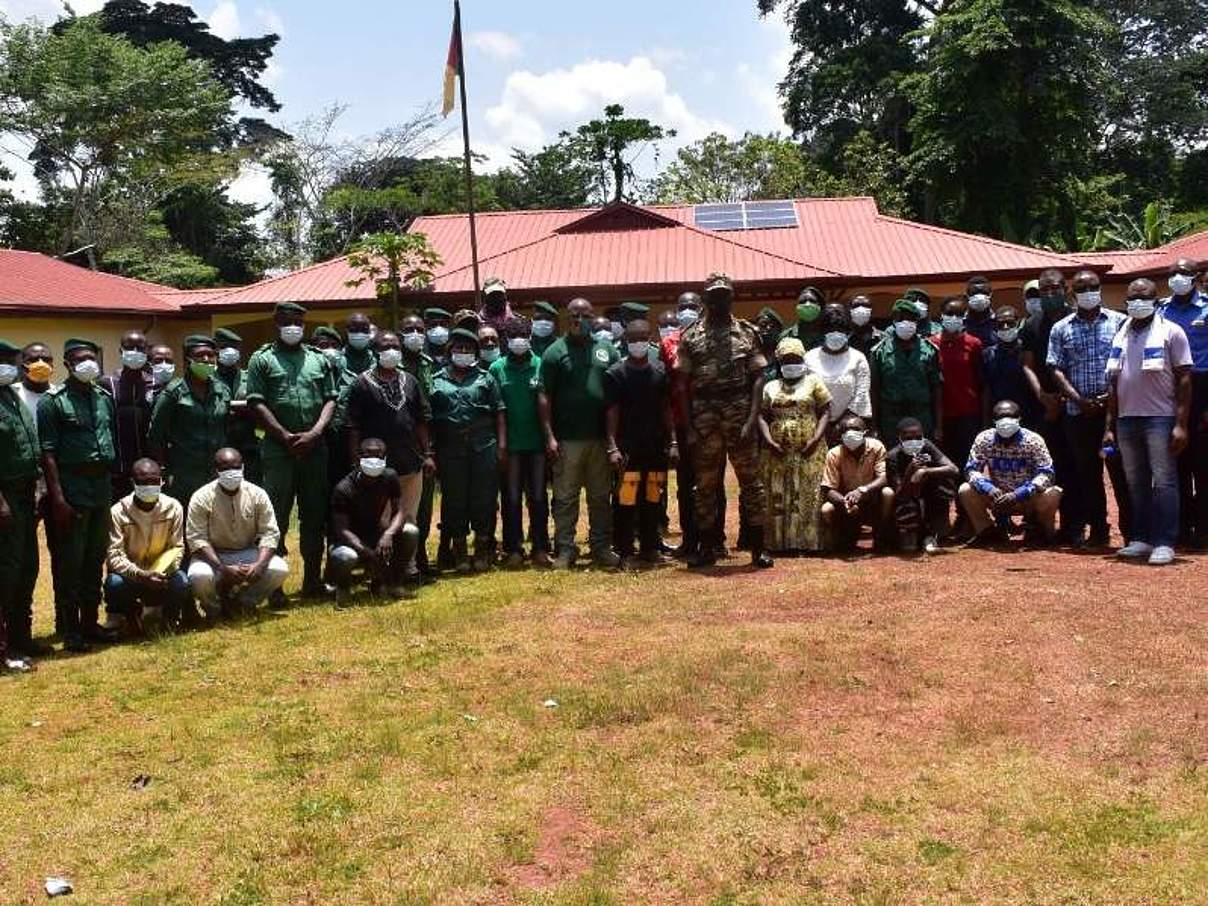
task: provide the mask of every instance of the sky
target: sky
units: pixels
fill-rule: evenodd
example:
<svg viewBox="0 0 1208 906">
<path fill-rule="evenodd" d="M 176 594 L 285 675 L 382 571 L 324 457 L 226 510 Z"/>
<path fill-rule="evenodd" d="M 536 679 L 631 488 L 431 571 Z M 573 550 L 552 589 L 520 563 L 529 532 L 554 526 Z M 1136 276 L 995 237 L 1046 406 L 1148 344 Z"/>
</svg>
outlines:
<svg viewBox="0 0 1208 906">
<path fill-rule="evenodd" d="M 489 157 L 489 169 L 506 164 L 511 147 L 534 150 L 557 139 L 558 133 L 602 114 L 605 104 L 622 103 L 628 114 L 644 116 L 679 133 L 661 151 L 664 162 L 680 147 L 715 131 L 737 137 L 747 131 L 785 131 L 776 89 L 791 56 L 787 27 L 779 15 L 760 20 L 753 0 L 611 0 L 602 4 L 542 0 L 462 0 L 472 147 Z M 282 36 L 266 79 L 284 109 L 268 118 L 285 129 L 335 102 L 349 105 L 339 127 L 348 136 L 368 134 L 408 119 L 426 105 L 439 103 L 452 18 L 452 0 L 194 0 L 193 7 L 220 37 L 256 36 L 272 30 Z M 0 0 L 0 12 L 12 21 L 34 16 L 50 21 L 62 7 L 58 0 Z M 267 182 L 262 173 L 248 172 L 238 181 L 232 193 L 246 200 L 267 202 Z M 459 113 L 453 112 L 438 152 L 460 154 Z M 71 0 L 77 13 L 94 12 L 104 0 Z M 637 163 L 639 171 L 651 172 L 657 163 L 651 154 Z M 17 188 L 28 193 L 28 175 L 20 175 Z"/>
</svg>

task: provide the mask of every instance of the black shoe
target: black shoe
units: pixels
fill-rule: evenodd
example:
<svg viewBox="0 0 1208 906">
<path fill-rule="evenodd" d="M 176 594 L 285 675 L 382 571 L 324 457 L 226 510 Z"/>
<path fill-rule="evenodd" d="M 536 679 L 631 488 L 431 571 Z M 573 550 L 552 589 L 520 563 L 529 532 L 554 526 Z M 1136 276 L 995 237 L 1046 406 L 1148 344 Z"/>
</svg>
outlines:
<svg viewBox="0 0 1208 906">
<path fill-rule="evenodd" d="M 761 549 L 757 551 L 752 551 L 752 566 L 758 569 L 768 569 L 774 567 L 774 561 L 772 557 Z"/>
<path fill-rule="evenodd" d="M 966 543 L 965 547 L 976 549 L 990 549 L 1003 545 L 1007 539 L 1001 530 L 996 527 L 991 527 L 982 531 L 971 540 Z"/>
<path fill-rule="evenodd" d="M 111 644 L 118 641 L 121 634 L 118 630 L 97 625 L 86 628 L 81 635 L 89 642 L 99 644 Z"/>
<path fill-rule="evenodd" d="M 47 644 L 35 641 L 31 639 L 16 643 L 10 644 L 10 650 L 26 658 L 43 658 L 48 657 L 54 654 L 54 648 Z"/>
<path fill-rule="evenodd" d="M 1104 526 L 1091 530 L 1086 540 L 1086 546 L 1092 548 L 1106 548 L 1110 546 L 1110 531 L 1108 527 Z"/>
<path fill-rule="evenodd" d="M 71 653 L 87 653 L 93 651 L 93 646 L 86 640 L 82 634 L 76 633 L 72 633 L 64 636 L 64 650 Z"/>
<path fill-rule="evenodd" d="M 691 569 L 701 569 L 715 566 L 718 560 L 715 549 L 711 548 L 703 548 L 690 556 L 686 560 L 686 565 Z"/>
<path fill-rule="evenodd" d="M 307 582 L 303 584 L 301 591 L 302 596 L 308 598 L 331 598 L 335 595 L 336 589 L 334 585 L 321 581 Z"/>
<path fill-rule="evenodd" d="M 268 607 L 272 610 L 286 610 L 289 606 L 287 597 L 282 589 L 276 589 L 270 596 L 268 600 Z"/>
</svg>

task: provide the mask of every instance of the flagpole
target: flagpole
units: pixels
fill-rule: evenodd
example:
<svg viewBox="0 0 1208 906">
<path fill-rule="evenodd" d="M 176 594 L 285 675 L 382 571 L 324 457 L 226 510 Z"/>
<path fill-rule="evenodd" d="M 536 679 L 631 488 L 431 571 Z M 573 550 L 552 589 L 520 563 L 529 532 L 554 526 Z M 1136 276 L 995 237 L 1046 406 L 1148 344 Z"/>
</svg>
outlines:
<svg viewBox="0 0 1208 906">
<path fill-rule="evenodd" d="M 464 149 L 464 164 L 466 188 L 466 199 L 469 218 L 469 222 L 476 309 L 481 309 L 482 304 L 474 198 L 473 193 L 473 179 L 468 119 L 467 94 L 462 36 L 460 4 L 459 0 L 454 0 L 455 14 L 455 31 L 457 46 L 458 81 L 459 81 Z"/>
</svg>

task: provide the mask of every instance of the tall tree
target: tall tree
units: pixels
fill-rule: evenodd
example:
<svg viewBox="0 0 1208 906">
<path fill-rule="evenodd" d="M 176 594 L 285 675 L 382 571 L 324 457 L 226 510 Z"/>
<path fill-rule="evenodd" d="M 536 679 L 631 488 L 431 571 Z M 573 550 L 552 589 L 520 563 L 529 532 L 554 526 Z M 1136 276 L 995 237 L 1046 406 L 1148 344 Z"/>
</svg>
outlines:
<svg viewBox="0 0 1208 906">
<path fill-rule="evenodd" d="M 563 209 L 580 207 L 588 204 L 592 194 L 596 171 L 593 167 L 578 159 L 573 149 L 565 142 L 558 142 L 531 153 L 513 148 L 511 164 L 495 174 L 495 192 L 503 209 Z"/>
<path fill-rule="evenodd" d="M 667 129 L 644 118 L 625 117 L 623 105 L 615 104 L 605 107 L 603 119 L 594 119 L 571 132 L 560 132 L 560 137 L 566 144 L 574 159 L 594 170 L 596 175 L 594 193 L 599 202 L 631 200 L 635 197 L 634 184 L 636 177 L 633 164 L 645 150 L 652 147 L 657 158 L 658 142 L 675 136 L 675 130 Z"/>
</svg>

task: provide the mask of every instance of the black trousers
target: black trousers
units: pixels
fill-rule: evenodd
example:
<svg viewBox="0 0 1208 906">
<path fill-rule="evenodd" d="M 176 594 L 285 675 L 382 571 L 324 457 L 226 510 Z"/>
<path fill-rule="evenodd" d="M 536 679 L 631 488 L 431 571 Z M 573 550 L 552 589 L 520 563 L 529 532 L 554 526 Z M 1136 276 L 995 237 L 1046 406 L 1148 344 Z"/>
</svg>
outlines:
<svg viewBox="0 0 1208 906">
<path fill-rule="evenodd" d="M 1064 426 L 1073 459 L 1073 487 L 1063 486 L 1067 495 L 1073 490 L 1072 528 L 1089 527 L 1091 531 L 1107 529 L 1107 506 L 1103 475 L 1105 464 L 1110 479 L 1119 515 L 1119 530 L 1126 540 L 1131 536 L 1131 508 L 1123 466 L 1119 453 L 1104 460 L 1101 454 L 1106 418 L 1105 413 L 1091 414 L 1065 415 Z"/>
<path fill-rule="evenodd" d="M 675 432 L 680 453 L 679 464 L 677 468 L 677 501 L 681 534 L 681 543 L 689 550 L 694 550 L 699 542 L 699 535 L 696 525 L 694 494 L 696 479 L 692 456 L 689 453 L 686 428 L 676 426 Z"/>
<path fill-rule="evenodd" d="M 653 473 L 666 473 L 664 467 L 655 469 L 628 469 L 627 474 L 638 473 L 636 498 L 633 504 L 622 502 L 620 490 L 615 497 L 613 542 L 615 551 L 622 557 L 633 556 L 635 535 L 642 555 L 653 555 L 658 551 L 661 514 L 660 500 L 649 500 L 646 492 L 649 476 Z"/>
<path fill-rule="evenodd" d="M 1192 375 L 1193 392 L 1189 431 L 1189 446 L 1178 459 L 1178 469 L 1180 508 L 1180 540 L 1185 543 L 1197 538 L 1208 540 L 1208 431 L 1202 430 L 1203 416 L 1208 410 L 1208 372 L 1197 372 Z"/>
</svg>

